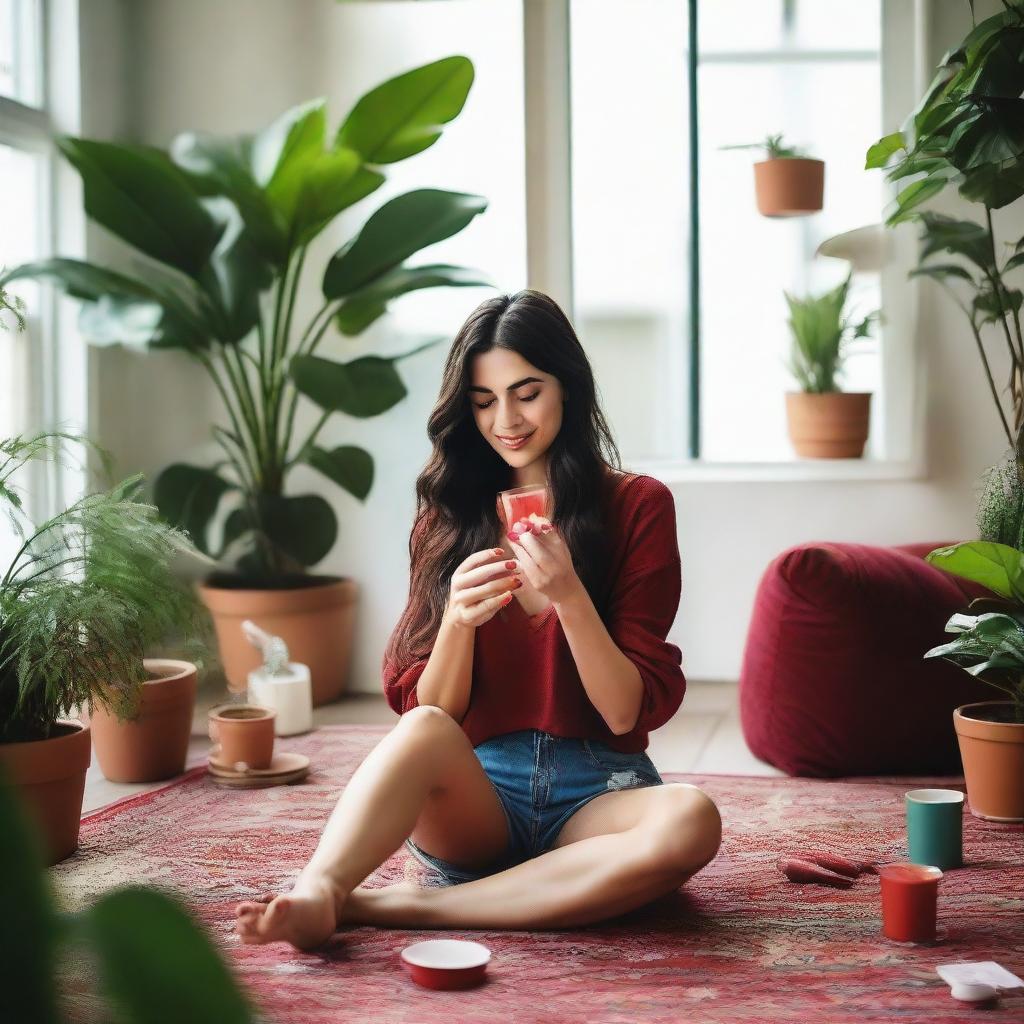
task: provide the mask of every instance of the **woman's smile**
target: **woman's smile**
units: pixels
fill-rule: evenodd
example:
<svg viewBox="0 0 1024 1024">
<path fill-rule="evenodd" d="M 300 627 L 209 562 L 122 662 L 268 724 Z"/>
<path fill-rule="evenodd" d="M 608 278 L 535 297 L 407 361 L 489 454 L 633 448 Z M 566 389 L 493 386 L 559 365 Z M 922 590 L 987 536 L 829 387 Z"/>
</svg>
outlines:
<svg viewBox="0 0 1024 1024">
<path fill-rule="evenodd" d="M 496 435 L 501 442 L 507 447 L 514 450 L 523 447 L 536 430 L 534 427 L 534 430 L 512 437 L 501 435 Z"/>
</svg>

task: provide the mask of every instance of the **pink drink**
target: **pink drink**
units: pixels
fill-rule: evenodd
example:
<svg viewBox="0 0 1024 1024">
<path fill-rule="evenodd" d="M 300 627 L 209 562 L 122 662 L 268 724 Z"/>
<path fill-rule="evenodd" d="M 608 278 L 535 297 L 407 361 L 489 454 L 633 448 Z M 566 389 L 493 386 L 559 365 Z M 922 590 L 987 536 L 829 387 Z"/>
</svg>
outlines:
<svg viewBox="0 0 1024 1024">
<path fill-rule="evenodd" d="M 503 491 L 499 494 L 505 514 L 507 527 L 511 529 L 516 522 L 527 519 L 532 514 L 547 518 L 548 495 L 547 488 L 542 486 L 527 486 Z"/>
</svg>

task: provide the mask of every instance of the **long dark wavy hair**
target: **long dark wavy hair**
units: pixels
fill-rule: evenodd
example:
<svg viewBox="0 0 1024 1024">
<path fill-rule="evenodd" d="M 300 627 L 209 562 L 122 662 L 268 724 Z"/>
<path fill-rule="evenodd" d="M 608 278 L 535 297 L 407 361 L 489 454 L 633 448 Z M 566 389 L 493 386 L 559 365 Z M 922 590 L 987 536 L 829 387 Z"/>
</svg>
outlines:
<svg viewBox="0 0 1024 1024">
<path fill-rule="evenodd" d="M 496 508 L 496 493 L 513 485 L 512 469 L 482 436 L 473 417 L 469 396 L 473 358 L 494 348 L 508 349 L 561 382 L 565 400 L 561 428 L 548 449 L 548 481 L 554 500 L 554 522 L 571 553 L 575 569 L 600 613 L 607 603 L 608 544 L 602 536 L 610 472 L 621 468 L 620 456 L 598 402 L 592 368 L 573 327 L 558 304 L 542 292 L 530 289 L 485 300 L 472 312 L 455 337 L 445 365 L 439 396 L 427 425 L 434 452 L 416 481 L 417 511 L 410 539 L 410 590 L 408 604 L 391 637 L 385 657 L 397 665 L 429 654 L 447 605 L 452 573 L 471 554 L 494 546 L 500 523 Z"/>
</svg>

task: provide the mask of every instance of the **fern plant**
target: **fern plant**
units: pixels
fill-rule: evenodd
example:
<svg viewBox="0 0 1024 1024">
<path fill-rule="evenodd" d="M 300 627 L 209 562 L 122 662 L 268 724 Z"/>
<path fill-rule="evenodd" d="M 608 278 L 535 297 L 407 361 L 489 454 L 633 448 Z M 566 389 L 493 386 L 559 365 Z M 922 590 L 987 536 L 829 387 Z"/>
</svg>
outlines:
<svg viewBox="0 0 1024 1024">
<path fill-rule="evenodd" d="M 156 508 L 139 500 L 143 478 L 134 476 L 105 491 L 85 496 L 37 526 L 30 522 L 14 477 L 32 459 L 60 459 L 69 446 L 81 440 L 62 432 L 0 440 L 0 503 L 11 522 L 19 547 L 0 577 L 0 743 L 50 738 L 57 719 L 98 702 L 123 718 L 134 712 L 145 676 L 143 658 L 148 646 L 177 631 L 193 632 L 198 606 L 191 592 L 171 575 L 170 562 L 175 552 L 189 545 L 183 533 L 161 521 Z"/>
<path fill-rule="evenodd" d="M 841 375 L 849 341 L 867 337 L 879 312 L 873 311 L 857 322 L 843 314 L 850 286 L 850 275 L 837 287 L 819 296 L 795 297 L 788 292 L 784 292 L 790 313 L 789 326 L 794 337 L 788 366 L 803 392 L 817 394 L 841 391 L 836 379 Z"/>
</svg>

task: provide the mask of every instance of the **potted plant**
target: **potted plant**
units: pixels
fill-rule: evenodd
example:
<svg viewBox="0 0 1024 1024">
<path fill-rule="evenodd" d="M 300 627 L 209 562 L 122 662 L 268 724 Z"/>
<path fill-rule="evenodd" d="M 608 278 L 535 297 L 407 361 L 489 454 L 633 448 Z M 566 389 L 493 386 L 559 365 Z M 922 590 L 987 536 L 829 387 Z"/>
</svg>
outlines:
<svg viewBox="0 0 1024 1024">
<path fill-rule="evenodd" d="M 842 392 L 838 385 L 849 342 L 867 336 L 878 313 L 873 311 L 857 322 L 843 314 L 851 281 L 849 274 L 837 287 L 819 296 L 800 298 L 784 293 L 789 307 L 792 342 L 789 368 L 802 390 L 785 394 L 790 439 L 798 455 L 819 458 L 861 458 L 868 434 L 871 393 Z"/>
<path fill-rule="evenodd" d="M 80 260 L 52 259 L 13 269 L 5 277 L 50 277 L 82 303 L 81 329 L 92 340 L 181 349 L 207 372 L 222 401 L 226 420 L 211 429 L 221 457 L 213 466 L 174 463 L 157 476 L 154 501 L 169 521 L 186 529 L 200 550 L 219 559 L 222 567 L 207 580 L 201 595 L 214 616 L 223 664 L 232 690 L 243 690 L 259 656 L 240 632 L 246 617 L 284 639 L 295 658 L 311 669 L 314 704 L 336 699 L 346 682 L 356 597 L 354 580 L 308 573 L 330 553 L 339 532 L 335 510 L 320 493 L 291 493 L 287 478 L 302 463 L 363 501 L 373 486 L 374 458 L 359 446 L 318 444 L 323 426 L 335 412 L 366 419 L 394 407 L 407 393 L 396 363 L 426 346 L 395 356 L 366 355 L 341 363 L 316 354 L 330 329 L 355 338 L 381 317 L 393 300 L 418 288 L 491 286 L 490 278 L 457 265 L 406 263 L 421 249 L 458 233 L 487 207 L 481 196 L 431 189 L 408 192 L 386 201 L 319 267 L 321 307 L 300 325 L 296 299 L 313 243 L 341 213 L 385 183 L 384 167 L 428 149 L 462 109 L 474 76 L 470 60 L 454 55 L 388 80 L 359 99 L 336 133 L 328 135 L 324 100 L 294 107 L 258 135 L 229 138 L 185 133 L 166 152 L 134 145 L 62 137 L 57 144 L 83 177 L 87 213 L 147 258 L 144 270 L 133 277 Z M 308 400 L 316 407 L 315 419 L 300 433 L 299 405 Z"/>
<path fill-rule="evenodd" d="M 825 165 L 823 161 L 808 156 L 800 150 L 785 143 L 781 134 L 767 136 L 763 142 L 722 147 L 724 149 L 755 149 L 764 151 L 765 159 L 754 164 L 756 202 L 759 212 L 766 217 L 783 217 L 802 216 L 821 211 L 823 204 L 824 176 Z"/>
<path fill-rule="evenodd" d="M 955 640 L 927 651 L 925 657 L 945 657 L 1001 692 L 1003 699 L 960 706 L 954 711 L 953 719 L 963 763 L 970 808 L 974 816 L 1002 822 L 1024 822 L 1024 555 L 1014 547 L 989 541 L 976 541 L 939 549 L 929 554 L 928 561 L 949 572 L 989 588 L 996 597 L 976 599 L 966 612 L 950 617 L 946 631 L 957 634 Z M 1024 494 L 1018 479 L 1012 484 L 1017 498 Z M 1016 467 L 1011 464 L 1011 472 L 1016 478 Z"/>
<path fill-rule="evenodd" d="M 86 770 L 90 762 L 90 727 L 69 717 L 78 709 L 104 705 L 123 717 L 136 711 L 145 675 L 143 655 L 148 645 L 191 621 L 195 602 L 191 593 L 172 578 L 169 561 L 185 542 L 182 534 L 162 521 L 155 507 L 138 501 L 142 478 L 131 478 L 105 492 L 87 495 L 37 526 L 28 523 L 13 475 L 31 459 L 57 457 L 68 435 L 45 434 L 0 441 L 0 501 L 16 528 L 20 545 L 0 577 L 0 761 L 25 795 L 45 835 L 51 863 L 64 858 L 76 849 Z"/>
<path fill-rule="evenodd" d="M 49 889 L 40 849 L 11 787 L 0 782 L 0 890 L 3 894 L 6 941 L 0 971 L 6 1021 L 50 1023 L 66 1020 L 95 1020 L 102 1006 L 102 1018 L 138 1024 L 160 1020 L 187 1021 L 191 1024 L 249 1024 L 257 1017 L 213 942 L 176 898 L 152 888 L 135 886 L 112 889 L 90 904 L 72 912 L 60 911 Z M 90 969 L 68 973 L 67 965 L 79 957 Z"/>
</svg>

